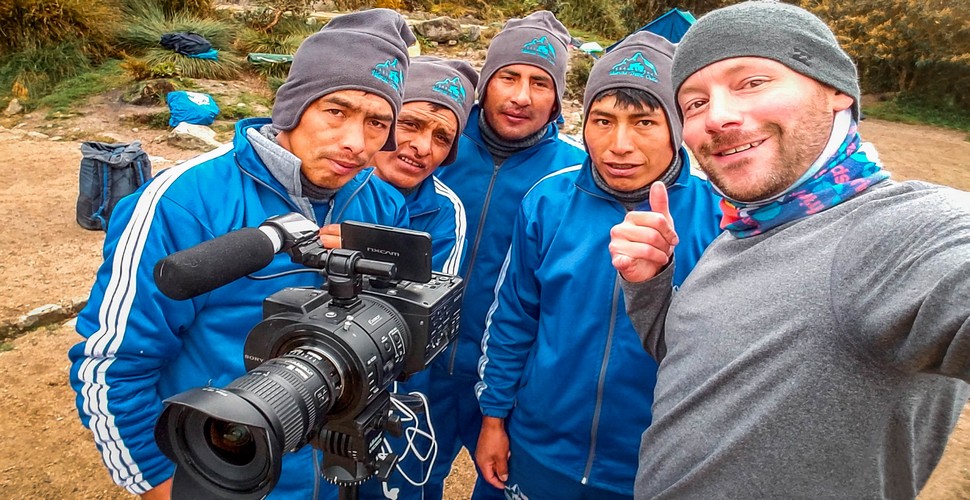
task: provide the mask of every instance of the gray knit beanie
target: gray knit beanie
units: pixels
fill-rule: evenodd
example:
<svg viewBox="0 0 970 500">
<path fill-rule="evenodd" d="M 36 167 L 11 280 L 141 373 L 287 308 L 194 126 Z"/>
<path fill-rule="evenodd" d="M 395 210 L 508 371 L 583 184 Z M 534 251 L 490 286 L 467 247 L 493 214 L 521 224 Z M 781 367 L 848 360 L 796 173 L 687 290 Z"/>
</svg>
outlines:
<svg viewBox="0 0 970 500">
<path fill-rule="evenodd" d="M 584 117 L 584 128 L 591 104 L 604 92 L 611 89 L 626 88 L 642 90 L 650 94 L 659 101 L 667 117 L 674 154 L 681 148 L 683 126 L 677 103 L 673 93 L 670 76 L 674 50 L 674 45 L 664 37 L 647 31 L 640 31 L 628 37 L 598 60 L 590 71 L 587 82 L 583 101 Z"/>
<path fill-rule="evenodd" d="M 749 1 L 712 11 L 699 19 L 688 30 L 677 47 L 673 69 L 673 84 L 676 94 L 685 80 L 703 67 L 722 60 L 738 57 L 759 57 L 774 60 L 803 75 L 830 86 L 854 99 L 853 116 L 859 118 L 860 91 L 856 67 L 826 24 L 813 14 L 796 6 L 773 1 Z"/>
<path fill-rule="evenodd" d="M 525 64 L 537 67 L 547 72 L 553 80 L 557 97 L 555 106 L 550 117 L 550 122 L 559 115 L 565 84 L 568 56 L 567 50 L 571 37 L 563 24 L 550 11 L 537 11 L 521 19 L 515 18 L 508 21 L 500 32 L 490 42 L 478 86 L 479 99 L 484 101 L 486 88 L 489 81 L 497 71 L 506 66 L 517 64 Z"/>
<path fill-rule="evenodd" d="M 400 109 L 409 62 L 407 47 L 415 42 L 415 37 L 400 14 L 388 9 L 372 9 L 336 17 L 302 43 L 295 54 L 285 83 L 278 89 L 272 113 L 273 126 L 280 130 L 290 130 L 296 127 L 303 113 L 310 104 L 325 95 L 344 90 L 361 90 L 380 96 L 390 103 L 395 121 Z M 387 140 L 382 150 L 391 152 L 397 148 L 393 122 Z"/>
<path fill-rule="evenodd" d="M 412 57 L 403 102 L 430 102 L 444 107 L 450 110 L 456 115 L 458 122 L 458 130 L 451 148 L 442 165 L 451 164 L 456 158 L 459 139 L 465 127 L 468 116 L 475 100 L 475 89 L 479 76 L 472 66 L 464 61 L 425 56 Z"/>
</svg>

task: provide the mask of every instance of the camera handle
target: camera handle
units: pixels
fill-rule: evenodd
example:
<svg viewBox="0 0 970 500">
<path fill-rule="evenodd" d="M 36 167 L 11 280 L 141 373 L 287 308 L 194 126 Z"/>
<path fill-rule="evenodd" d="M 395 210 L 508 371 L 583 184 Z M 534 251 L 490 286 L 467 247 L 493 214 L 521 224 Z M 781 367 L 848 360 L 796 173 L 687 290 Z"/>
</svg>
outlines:
<svg viewBox="0 0 970 500">
<path fill-rule="evenodd" d="M 362 275 L 366 274 L 384 279 L 394 279 L 397 273 L 397 267 L 393 263 L 364 259 L 359 251 L 340 249 L 325 249 L 316 233 L 300 236 L 284 247 L 291 257 L 292 262 L 308 267 L 322 270 L 328 279 L 327 286 L 333 305 L 345 308 L 352 308 L 360 303 L 358 296 L 362 290 Z"/>
</svg>

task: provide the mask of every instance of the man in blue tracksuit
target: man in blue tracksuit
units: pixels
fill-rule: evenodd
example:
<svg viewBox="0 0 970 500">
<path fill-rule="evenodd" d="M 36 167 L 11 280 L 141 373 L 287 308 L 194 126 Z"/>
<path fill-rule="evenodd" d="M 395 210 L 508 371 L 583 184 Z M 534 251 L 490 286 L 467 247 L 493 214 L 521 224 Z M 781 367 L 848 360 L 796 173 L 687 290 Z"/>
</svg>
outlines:
<svg viewBox="0 0 970 500">
<path fill-rule="evenodd" d="M 568 34 L 565 28 L 550 12 L 540 11 L 521 19 L 510 20 L 490 44 L 479 83 L 479 104 L 473 108 L 459 146 L 458 157 L 453 165 L 442 170 L 439 177 L 461 197 L 467 213 L 469 248 L 461 273 L 466 283 L 460 330 L 457 339 L 432 367 L 430 399 L 438 437 L 439 457 L 431 480 L 440 485 L 450 470 L 451 463 L 463 445 L 473 454 L 481 424 L 481 414 L 474 394 L 485 314 L 494 294 L 495 281 L 511 239 L 512 223 L 523 194 L 540 178 L 563 167 L 580 163 L 585 155 L 580 147 L 561 138 L 554 122 L 559 115 L 566 71 Z M 501 496 L 501 492 L 478 481 L 474 497 Z"/>
<path fill-rule="evenodd" d="M 422 56 L 411 59 L 403 103 L 396 127 L 398 146 L 396 151 L 376 153 L 373 161 L 378 176 L 395 187 L 404 195 L 410 218 L 409 228 L 429 233 L 432 241 L 432 270 L 449 274 L 457 274 L 466 249 L 466 223 L 463 205 L 454 192 L 433 175 L 437 168 L 454 162 L 458 149 L 458 139 L 463 131 L 474 100 L 478 74 L 467 62 Z M 426 461 L 415 457 L 416 451 L 430 459 L 430 440 L 419 435 L 411 439 L 386 437 L 393 452 L 399 455 L 406 454 L 386 483 L 370 481 L 361 486 L 361 496 L 366 498 L 425 499 L 423 484 L 427 475 Z M 414 374 L 408 381 L 397 385 L 397 393 L 419 392 L 427 395 L 430 369 Z M 427 414 L 419 413 L 416 420 L 406 425 L 429 432 Z M 437 416 L 430 413 L 431 423 L 437 425 Z M 409 440 L 413 449 L 407 452 Z"/>
<path fill-rule="evenodd" d="M 439 166 L 454 164 L 459 148 L 458 139 L 461 135 L 474 102 L 475 85 L 478 81 L 478 74 L 467 62 L 420 56 L 412 59 L 401 112 L 396 129 L 398 148 L 392 152 L 381 152 L 374 156 L 374 163 L 379 177 L 397 188 L 404 196 L 410 216 L 410 228 L 430 233 L 432 241 L 432 266 L 435 271 L 457 275 L 467 247 L 465 237 L 467 224 L 462 203 L 451 189 L 433 175 Z"/>
<path fill-rule="evenodd" d="M 670 212 L 680 235 L 675 285 L 681 282 L 719 231 L 718 200 L 706 180 L 692 174 L 686 150 L 681 147 L 681 124 L 669 81 L 674 46 L 658 35 L 642 31 L 630 37 L 597 62 L 590 73 L 584 97 L 584 138 L 590 156 L 582 164 L 562 169 L 540 180 L 526 195 L 515 220 L 511 246 L 499 276 L 496 297 L 487 317 L 477 392 L 484 418 L 476 459 L 485 479 L 512 498 L 601 499 L 632 498 L 638 460 L 639 436 L 651 421 L 651 405 L 657 365 L 643 350 L 623 306 L 618 276 L 610 261 L 610 230 L 629 210 L 668 206 L 668 197 L 651 193 L 653 182 L 668 186 Z"/>
<path fill-rule="evenodd" d="M 408 63 L 406 48 L 415 40 L 401 16 L 391 10 L 377 9 L 338 17 L 303 43 L 295 55 L 288 79 L 277 93 L 272 119 L 251 119 L 238 122 L 233 142 L 162 173 L 136 193 L 119 202 L 108 229 L 104 249 L 105 261 L 100 269 L 87 306 L 79 315 L 76 329 L 85 339 L 71 349 L 71 380 L 82 422 L 93 431 L 96 443 L 115 482 L 143 498 L 169 498 L 174 464 L 159 451 L 152 434 L 165 398 L 198 386 L 223 386 L 244 374 L 243 347 L 248 331 L 261 319 L 262 299 L 285 287 L 322 285 L 319 273 L 292 274 L 262 281 L 244 278 L 190 300 L 174 301 L 161 294 L 153 281 L 153 267 L 160 258 L 238 229 L 257 226 L 269 217 L 296 211 L 320 225 L 350 219 L 397 226 L 407 225 L 407 213 L 402 196 L 365 167 L 377 151 L 395 149 L 394 122 L 399 111 Z M 269 496 L 281 498 L 336 498 L 336 487 L 322 483 L 313 463 L 316 451 L 307 446 L 284 456 L 281 480 Z M 290 262 L 288 255 L 279 255 L 256 275 L 267 276 L 302 268 Z"/>
</svg>

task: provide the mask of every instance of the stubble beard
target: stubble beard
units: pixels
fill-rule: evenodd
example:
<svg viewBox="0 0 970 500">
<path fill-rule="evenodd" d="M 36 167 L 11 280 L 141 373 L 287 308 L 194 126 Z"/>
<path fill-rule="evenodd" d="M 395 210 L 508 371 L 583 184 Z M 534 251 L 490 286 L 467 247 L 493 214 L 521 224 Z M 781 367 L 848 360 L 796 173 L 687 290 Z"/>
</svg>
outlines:
<svg viewBox="0 0 970 500">
<path fill-rule="evenodd" d="M 783 127 L 776 123 L 764 124 L 755 134 L 731 132 L 715 136 L 700 148 L 697 157 L 700 168 L 720 191 L 730 199 L 742 202 L 754 202 L 768 199 L 783 192 L 794 184 L 818 157 L 827 143 L 832 127 L 832 114 L 822 107 L 822 96 L 818 95 L 800 117 L 790 122 L 799 126 L 798 130 Z M 771 160 L 772 164 L 759 172 L 755 169 L 760 178 L 752 182 L 733 184 L 727 180 L 728 176 L 714 168 L 711 152 L 727 145 L 744 141 L 743 137 L 769 137 L 778 144 L 777 155 Z M 730 170 L 749 169 L 757 159 L 748 158 L 731 165 Z"/>
</svg>

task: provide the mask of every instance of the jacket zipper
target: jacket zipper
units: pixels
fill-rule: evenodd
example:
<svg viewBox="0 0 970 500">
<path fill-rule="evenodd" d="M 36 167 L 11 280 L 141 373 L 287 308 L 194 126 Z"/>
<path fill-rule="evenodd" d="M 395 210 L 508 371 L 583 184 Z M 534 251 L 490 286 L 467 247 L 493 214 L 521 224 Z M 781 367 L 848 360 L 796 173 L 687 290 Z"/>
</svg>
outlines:
<svg viewBox="0 0 970 500">
<path fill-rule="evenodd" d="M 466 283 L 470 283 L 470 279 L 474 270 L 474 266 L 488 210 L 490 203 L 491 196 L 501 165 L 499 164 L 494 166 L 492 176 L 486 194 L 473 246 L 471 255 L 469 259 L 468 270 L 464 278 Z M 461 334 L 460 328 L 452 343 L 454 345 L 449 362 L 448 374 L 453 376 L 459 342 L 458 341 Z"/>
<path fill-rule="evenodd" d="M 588 481 L 595 456 L 595 451 L 598 433 L 598 425 L 602 407 L 603 395 L 610 351 L 615 329 L 619 292 L 620 290 L 619 281 L 614 277 L 614 288 L 612 301 L 610 326 L 598 381 L 596 396 L 596 401 L 590 433 L 590 444 L 587 462 L 581 483 L 586 485 Z"/>
</svg>

